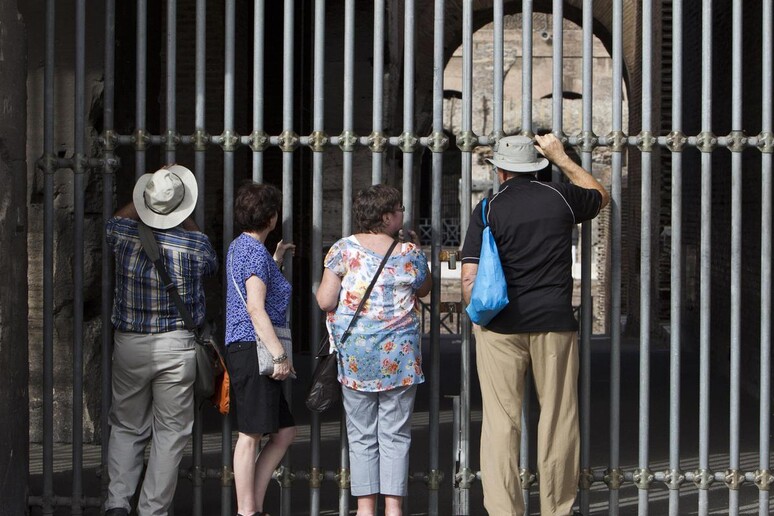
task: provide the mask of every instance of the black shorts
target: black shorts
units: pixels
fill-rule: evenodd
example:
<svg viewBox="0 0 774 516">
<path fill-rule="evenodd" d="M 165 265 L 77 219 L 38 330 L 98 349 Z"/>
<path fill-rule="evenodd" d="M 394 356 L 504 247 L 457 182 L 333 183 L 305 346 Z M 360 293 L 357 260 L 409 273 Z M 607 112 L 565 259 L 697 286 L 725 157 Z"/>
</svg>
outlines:
<svg viewBox="0 0 774 516">
<path fill-rule="evenodd" d="M 275 433 L 281 428 L 296 426 L 282 389 L 283 383 L 266 376 L 260 376 L 255 341 L 241 341 L 232 343 L 227 346 L 226 360 L 232 389 L 232 401 L 231 408 L 235 412 L 238 431 L 248 434 L 266 434 Z"/>
</svg>

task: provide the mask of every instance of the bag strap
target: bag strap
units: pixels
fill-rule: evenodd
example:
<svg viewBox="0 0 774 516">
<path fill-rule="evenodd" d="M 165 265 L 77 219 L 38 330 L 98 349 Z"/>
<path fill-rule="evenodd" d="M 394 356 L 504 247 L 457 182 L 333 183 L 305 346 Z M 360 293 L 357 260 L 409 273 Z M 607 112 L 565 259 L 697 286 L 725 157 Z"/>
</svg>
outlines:
<svg viewBox="0 0 774 516">
<path fill-rule="evenodd" d="M 356 320 L 363 308 L 374 287 L 376 282 L 382 271 L 387 261 L 391 255 L 399 240 L 394 239 L 386 254 L 384 256 L 374 276 L 364 294 L 358 307 L 342 337 L 340 343 L 344 343 L 349 336 Z"/>
<path fill-rule="evenodd" d="M 391 255 L 398 242 L 395 238 L 384 256 L 374 276 L 364 294 L 359 305 L 348 326 L 342 335 L 340 342 L 341 345 L 347 340 L 350 335 L 355 322 L 362 310 L 374 287 L 376 282 L 382 271 L 387 261 Z M 317 355 L 319 357 L 327 341 L 324 338 Z"/>
<path fill-rule="evenodd" d="M 486 215 L 486 211 L 488 199 L 485 196 L 482 202 L 482 208 L 481 212 L 482 216 L 482 220 L 485 228 L 488 226 L 487 216 Z"/>
<path fill-rule="evenodd" d="M 155 235 L 149 226 L 139 220 L 138 227 L 141 245 L 143 249 L 155 267 L 163 284 L 164 288 L 174 303 L 184 323 L 186 329 L 192 332 L 199 338 L 199 334 L 198 329 L 190 313 L 184 303 L 175 284 L 169 275 L 163 262 Z"/>
</svg>

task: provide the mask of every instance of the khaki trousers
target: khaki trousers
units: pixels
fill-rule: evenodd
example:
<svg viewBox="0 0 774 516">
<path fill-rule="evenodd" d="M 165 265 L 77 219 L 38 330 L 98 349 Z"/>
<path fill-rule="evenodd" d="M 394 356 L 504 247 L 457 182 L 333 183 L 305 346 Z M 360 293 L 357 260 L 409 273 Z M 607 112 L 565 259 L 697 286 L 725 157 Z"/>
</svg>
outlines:
<svg viewBox="0 0 774 516">
<path fill-rule="evenodd" d="M 113 401 L 109 418 L 111 429 L 108 451 L 107 468 L 110 480 L 105 509 L 118 508 L 130 509 L 130 502 L 141 476 L 146 445 L 150 442 L 151 446 L 148 463 L 137 506 L 137 516 L 166 516 L 174 496 L 178 477 L 178 466 L 191 433 L 194 416 L 194 395 L 192 386 L 196 376 L 195 347 L 193 334 L 183 329 L 165 333 L 149 335 L 116 331 L 113 358 Z"/>
<path fill-rule="evenodd" d="M 537 454 L 541 515 L 570 516 L 576 495 L 579 473 L 579 433 L 577 399 L 578 353 L 576 332 L 563 332 L 500 334 L 476 326 L 475 330 L 477 366 L 483 402 L 483 415 L 480 458 L 485 508 L 491 516 L 524 515 L 524 503 L 519 472 L 519 458 L 522 406 L 527 368 L 531 365 L 540 411 L 537 440 Z"/>
</svg>

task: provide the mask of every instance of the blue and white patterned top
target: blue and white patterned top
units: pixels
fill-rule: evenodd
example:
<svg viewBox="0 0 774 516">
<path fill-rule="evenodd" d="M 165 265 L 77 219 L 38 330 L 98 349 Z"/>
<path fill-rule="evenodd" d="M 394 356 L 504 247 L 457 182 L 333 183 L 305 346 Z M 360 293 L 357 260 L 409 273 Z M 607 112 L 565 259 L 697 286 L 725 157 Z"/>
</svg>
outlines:
<svg viewBox="0 0 774 516">
<path fill-rule="evenodd" d="M 419 304 L 415 292 L 421 286 L 428 274 L 427 260 L 421 249 L 411 243 L 403 244 L 399 253 L 391 256 L 387 262 L 353 327 L 352 333 L 343 345 L 339 343 L 383 257 L 363 246 L 352 236 L 335 242 L 326 256 L 324 265 L 342 279 L 337 309 L 327 314 L 327 325 L 332 344 L 339 350 L 339 382 L 353 390 L 370 391 L 383 391 L 425 382 L 421 365 L 420 326 Z"/>
<path fill-rule="evenodd" d="M 115 289 L 112 322 L 116 330 L 139 333 L 160 333 L 186 328 L 174 303 L 162 285 L 154 265 L 144 252 L 139 239 L 138 220 L 115 217 L 106 222 L 106 241 L 113 251 L 115 258 Z M 166 230 L 153 230 L 160 248 L 167 271 L 174 282 L 181 297 L 196 324 L 201 324 L 205 317 L 205 297 L 202 278 L 215 273 L 217 269 L 217 255 L 205 233 L 184 230 L 177 227 Z"/>
<path fill-rule="evenodd" d="M 232 275 L 246 301 L 245 283 L 253 275 L 262 280 L 266 287 L 265 309 L 273 325 L 283 327 L 287 326 L 286 317 L 292 291 L 292 287 L 279 269 L 266 247 L 258 240 L 242 232 L 230 245 L 226 261 L 226 280 L 227 288 L 225 345 L 235 342 L 255 340 L 254 328 L 243 302 L 235 288 Z"/>
</svg>

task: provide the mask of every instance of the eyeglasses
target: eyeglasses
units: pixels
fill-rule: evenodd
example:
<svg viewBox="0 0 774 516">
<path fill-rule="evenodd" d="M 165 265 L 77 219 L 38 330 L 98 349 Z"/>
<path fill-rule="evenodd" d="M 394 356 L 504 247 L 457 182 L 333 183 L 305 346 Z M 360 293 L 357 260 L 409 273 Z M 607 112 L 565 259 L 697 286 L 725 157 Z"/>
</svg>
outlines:
<svg viewBox="0 0 774 516">
<path fill-rule="evenodd" d="M 394 211 L 399 212 L 405 212 L 405 206 L 401 204 L 401 205 L 394 210 Z"/>
</svg>

